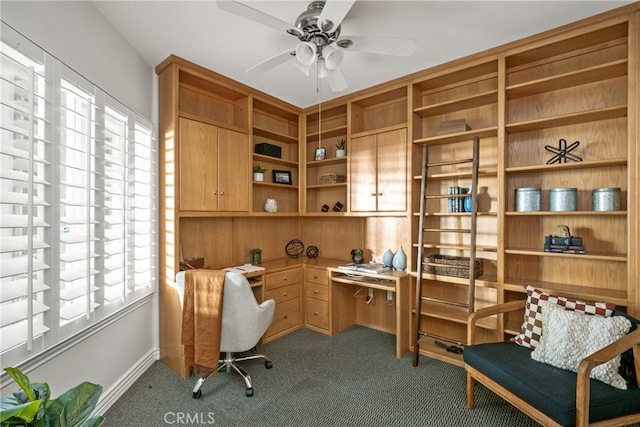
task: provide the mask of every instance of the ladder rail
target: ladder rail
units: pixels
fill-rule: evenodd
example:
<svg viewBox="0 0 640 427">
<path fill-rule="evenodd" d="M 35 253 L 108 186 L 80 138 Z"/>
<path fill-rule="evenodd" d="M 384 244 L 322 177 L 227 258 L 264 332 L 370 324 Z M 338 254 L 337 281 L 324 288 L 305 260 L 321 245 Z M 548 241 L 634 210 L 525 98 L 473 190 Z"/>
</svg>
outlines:
<svg viewBox="0 0 640 427">
<path fill-rule="evenodd" d="M 426 205 L 426 193 L 428 174 L 428 146 L 424 144 L 422 156 L 422 175 L 420 197 L 420 208 L 419 225 L 418 229 L 421 230 L 418 237 L 418 246 L 417 251 L 415 303 L 414 334 L 413 332 L 414 340 L 413 366 L 417 366 L 419 358 L 419 343 L 421 336 L 420 332 L 421 302 L 422 270 L 423 272 L 423 254 L 424 232 L 423 234 Z"/>
</svg>

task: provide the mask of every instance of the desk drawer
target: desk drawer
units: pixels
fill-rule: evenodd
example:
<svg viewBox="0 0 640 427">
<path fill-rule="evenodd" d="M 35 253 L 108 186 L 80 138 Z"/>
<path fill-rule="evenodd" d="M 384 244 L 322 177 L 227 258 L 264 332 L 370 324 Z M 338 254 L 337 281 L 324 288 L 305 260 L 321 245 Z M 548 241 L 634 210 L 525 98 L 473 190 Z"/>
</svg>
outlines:
<svg viewBox="0 0 640 427">
<path fill-rule="evenodd" d="M 266 290 L 273 289 L 295 283 L 301 282 L 302 275 L 301 268 L 296 268 L 278 272 L 266 274 Z"/>
<path fill-rule="evenodd" d="M 295 284 L 288 285 L 265 291 L 265 299 L 274 299 L 277 304 L 296 298 L 299 298 L 300 294 L 300 283 L 293 283 Z"/>
<path fill-rule="evenodd" d="M 327 273 L 327 269 L 322 269 L 307 267 L 305 271 L 305 283 L 314 283 L 322 285 L 328 285 Z"/>
<path fill-rule="evenodd" d="M 309 297 L 319 299 L 324 301 L 328 301 L 328 285 L 320 285 L 315 283 L 311 283 L 307 282 L 305 286 L 306 288 L 306 296 Z"/>
<path fill-rule="evenodd" d="M 300 298 L 290 300 L 276 305 L 273 321 L 271 325 L 265 333 L 266 336 L 274 335 L 287 329 L 298 326 L 300 323 Z"/>
<path fill-rule="evenodd" d="M 329 326 L 328 306 L 328 302 L 319 300 L 312 298 L 306 298 L 306 315 L 305 319 L 307 324 L 321 329 L 328 330 Z"/>
</svg>

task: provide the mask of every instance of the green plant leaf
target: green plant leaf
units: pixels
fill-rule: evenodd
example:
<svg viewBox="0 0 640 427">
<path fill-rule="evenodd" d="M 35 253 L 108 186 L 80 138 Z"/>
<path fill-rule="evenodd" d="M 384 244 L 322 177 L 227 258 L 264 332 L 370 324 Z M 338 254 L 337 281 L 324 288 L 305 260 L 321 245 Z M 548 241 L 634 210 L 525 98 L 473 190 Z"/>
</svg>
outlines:
<svg viewBox="0 0 640 427">
<path fill-rule="evenodd" d="M 50 405 L 47 407 L 45 419 L 49 427 L 73 427 L 83 425 L 83 422 L 88 419 L 95 407 L 102 392 L 102 386 L 87 382 L 83 382 L 77 386 L 65 392 L 56 399 L 52 400 Z"/>
<path fill-rule="evenodd" d="M 32 422 L 38 411 L 42 402 L 41 400 L 25 401 L 26 395 L 22 392 L 18 392 L 4 397 L 0 402 L 0 422 L 2 422 L 2 426 L 19 425 L 23 421 L 28 423 Z"/>
<path fill-rule="evenodd" d="M 36 396 L 31 386 L 30 379 L 17 368 L 12 367 L 8 367 L 4 369 L 7 374 L 16 382 L 27 396 L 30 401 L 36 400 Z"/>
</svg>

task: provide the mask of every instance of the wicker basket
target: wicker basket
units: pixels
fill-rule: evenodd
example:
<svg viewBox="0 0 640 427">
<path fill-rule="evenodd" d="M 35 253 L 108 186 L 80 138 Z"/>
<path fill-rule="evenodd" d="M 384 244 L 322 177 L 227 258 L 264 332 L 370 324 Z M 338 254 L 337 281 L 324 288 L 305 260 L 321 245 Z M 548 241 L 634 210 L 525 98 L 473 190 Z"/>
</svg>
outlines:
<svg viewBox="0 0 640 427">
<path fill-rule="evenodd" d="M 469 278 L 469 257 L 460 257 L 436 254 L 428 257 L 425 260 L 426 267 L 425 272 L 431 274 L 441 275 L 465 278 Z M 483 274 L 483 266 L 482 259 L 475 258 L 475 277 L 477 278 Z"/>
<path fill-rule="evenodd" d="M 327 173 L 329 174 L 324 174 L 320 176 L 320 184 L 327 184 L 342 183 L 346 182 L 346 176 L 344 175 L 339 174 L 335 173 Z"/>
</svg>

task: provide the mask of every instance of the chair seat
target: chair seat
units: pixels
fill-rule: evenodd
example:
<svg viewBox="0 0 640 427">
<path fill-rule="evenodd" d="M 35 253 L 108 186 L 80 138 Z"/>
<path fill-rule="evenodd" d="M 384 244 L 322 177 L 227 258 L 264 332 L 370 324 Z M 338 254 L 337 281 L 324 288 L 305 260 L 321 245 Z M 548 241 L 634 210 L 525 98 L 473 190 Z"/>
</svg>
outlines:
<svg viewBox="0 0 640 427">
<path fill-rule="evenodd" d="M 526 401 L 562 425 L 567 426 L 574 426 L 576 417 L 576 373 L 531 360 L 531 350 L 510 342 L 480 344 L 466 347 L 464 351 L 464 362 L 481 372 L 515 395 Z M 628 384 L 628 390 L 621 390 L 593 379 L 591 380 L 590 423 L 640 412 L 640 390 L 633 384 Z"/>
</svg>

